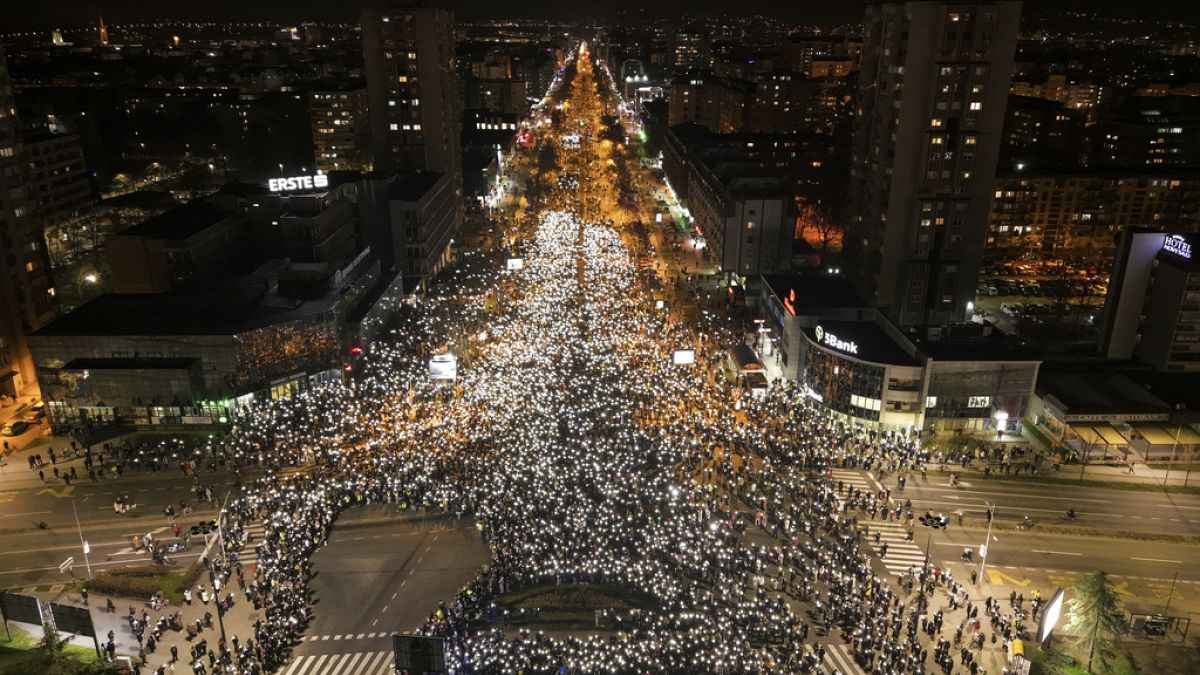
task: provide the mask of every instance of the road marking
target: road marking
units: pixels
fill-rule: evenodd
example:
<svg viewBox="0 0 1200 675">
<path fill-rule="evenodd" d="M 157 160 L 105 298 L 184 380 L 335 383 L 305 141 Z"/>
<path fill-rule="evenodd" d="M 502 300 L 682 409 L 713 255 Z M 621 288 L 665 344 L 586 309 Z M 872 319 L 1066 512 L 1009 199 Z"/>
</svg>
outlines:
<svg viewBox="0 0 1200 675">
<path fill-rule="evenodd" d="M 37 493 L 38 495 L 49 494 L 57 498 L 65 498 L 69 497 L 76 487 L 73 485 L 64 486 L 59 492 L 52 488 L 44 488 Z"/>
<path fill-rule="evenodd" d="M 1005 585 L 1005 581 L 1015 586 L 1022 587 L 1028 587 L 1032 582 L 1030 578 L 1017 579 L 993 568 L 985 570 L 990 583 L 994 585 Z"/>
<path fill-rule="evenodd" d="M 1143 561 L 1178 564 L 1182 564 L 1183 560 L 1175 560 L 1157 559 L 1136 557 L 1132 557 L 1131 560 Z"/>
<path fill-rule="evenodd" d="M 1065 552 L 1061 552 L 1038 550 L 1035 549 L 1031 552 L 1037 553 L 1057 555 L 1083 556 L 1082 553 Z"/>
<path fill-rule="evenodd" d="M 381 614 L 386 612 L 388 609 L 389 605 L 385 605 L 381 611 Z"/>
<path fill-rule="evenodd" d="M 392 601 L 393 600 L 397 597 L 398 593 L 398 592 L 394 593 L 393 594 L 391 597 Z"/>
</svg>

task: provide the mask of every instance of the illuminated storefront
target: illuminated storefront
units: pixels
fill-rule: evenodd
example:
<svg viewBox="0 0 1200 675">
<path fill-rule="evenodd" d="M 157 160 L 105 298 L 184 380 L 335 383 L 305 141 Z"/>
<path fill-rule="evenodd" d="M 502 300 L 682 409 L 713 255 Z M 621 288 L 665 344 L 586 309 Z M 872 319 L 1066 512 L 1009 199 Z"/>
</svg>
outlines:
<svg viewBox="0 0 1200 675">
<path fill-rule="evenodd" d="M 804 383 L 813 397 L 822 401 L 832 410 L 854 420 L 888 429 L 912 430 L 921 428 L 924 373 L 924 361 L 914 350 L 910 353 L 881 326 L 872 322 L 827 322 L 802 331 L 803 343 Z"/>
<path fill-rule="evenodd" d="M 901 331 L 837 275 L 823 274 L 762 276 L 758 345 L 786 378 L 804 384 L 809 395 L 855 423 L 889 429 L 902 429 L 941 433 L 985 433 L 999 431 L 1019 433 L 1021 420 L 1029 410 L 1040 362 L 1006 346 L 1001 336 L 989 327 L 976 324 L 944 326 L 923 335 Z"/>
</svg>

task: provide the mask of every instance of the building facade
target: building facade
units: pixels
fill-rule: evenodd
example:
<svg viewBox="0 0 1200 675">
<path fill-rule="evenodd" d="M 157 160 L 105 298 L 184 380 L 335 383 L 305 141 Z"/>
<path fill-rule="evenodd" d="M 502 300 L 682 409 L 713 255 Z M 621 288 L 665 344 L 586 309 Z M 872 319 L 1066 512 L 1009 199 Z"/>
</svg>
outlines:
<svg viewBox="0 0 1200 675">
<path fill-rule="evenodd" d="M 340 87 L 324 86 L 309 90 L 309 105 L 314 145 L 314 163 L 318 171 L 327 173 L 337 171 L 369 171 L 371 167 L 367 93 L 365 83 L 355 82 Z"/>
<path fill-rule="evenodd" d="M 1015 260 L 1028 256 L 1080 261 L 1110 260 L 1116 251 L 1116 243 L 1121 232 L 1130 227 L 1168 228 L 1179 232 L 1200 232 L 1200 174 L 1187 171 L 1145 170 L 1077 169 L 1066 171 L 1035 172 L 1010 170 L 999 172 L 995 179 L 993 197 L 988 219 L 987 258 L 995 260 Z"/>
<path fill-rule="evenodd" d="M 807 394 L 850 420 L 876 428 L 943 433 L 972 433 L 1016 430 L 1031 406 L 1040 362 L 1006 346 L 991 328 L 970 324 L 952 326 L 920 335 L 899 328 L 858 294 L 851 283 L 833 274 L 799 275 L 766 275 L 762 278 L 760 307 L 764 337 L 759 347 L 776 361 L 784 377 L 802 384 Z"/>
<path fill-rule="evenodd" d="M 459 144 L 462 105 L 455 65 L 454 15 L 444 9 L 424 7 L 414 2 L 398 2 L 386 7 L 365 9 L 362 15 L 362 34 L 366 71 L 373 161 L 378 170 L 437 171 L 459 176 L 461 162 Z"/>
<path fill-rule="evenodd" d="M 1105 356 L 1115 359 L 1135 359 L 1163 371 L 1193 373 L 1200 372 L 1200 237 L 1194 234 L 1171 234 L 1137 227 L 1122 234 L 1110 282 L 1102 323 L 1101 349 Z"/>
<path fill-rule="evenodd" d="M 853 256 L 853 270 L 864 295 L 902 325 L 932 325 L 966 318 L 968 302 L 973 302 L 1003 124 L 1019 23 L 1020 2 L 1008 1 L 982 3 L 877 1 L 868 2 L 847 206 L 847 254 Z"/>
<path fill-rule="evenodd" d="M 49 257 L 44 240 L 43 227 L 31 189 L 30 177 L 22 163 L 24 152 L 21 130 L 2 46 L 0 46 L 0 249 L 3 253 L 0 257 L 0 394 L 14 396 L 26 392 L 36 381 L 36 372 L 25 336 L 39 329 L 55 316 L 57 307 Z"/>
</svg>

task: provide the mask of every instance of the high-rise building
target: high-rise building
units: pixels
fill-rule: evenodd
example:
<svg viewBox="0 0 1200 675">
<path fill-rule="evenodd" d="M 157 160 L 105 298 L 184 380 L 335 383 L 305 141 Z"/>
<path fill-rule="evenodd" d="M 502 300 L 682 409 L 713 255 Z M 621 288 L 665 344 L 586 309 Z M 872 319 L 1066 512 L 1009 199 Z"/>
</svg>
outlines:
<svg viewBox="0 0 1200 675">
<path fill-rule="evenodd" d="M 48 253 L 45 245 L 42 226 L 28 192 L 29 184 L 22 162 L 24 153 L 19 120 L 16 115 L 13 93 L 2 48 L 0 48 L 0 252 L 0 331 L 0 394 L 19 395 L 37 380 L 25 336 L 36 330 L 53 318 L 57 309 Z"/>
<path fill-rule="evenodd" d="M 98 32 L 98 38 L 100 46 L 109 46 L 109 38 L 108 31 L 102 16 L 99 17 Z"/>
<path fill-rule="evenodd" d="M 462 100 L 456 74 L 453 14 L 444 9 L 424 7 L 421 0 L 394 0 L 387 7 L 364 9 L 362 21 L 373 164 L 376 171 L 423 175 L 422 183 L 448 186 L 438 203 L 445 207 L 435 232 L 405 230 L 416 237 L 398 237 L 391 246 L 376 252 L 402 272 L 430 276 L 436 274 L 452 256 L 452 244 L 464 219 L 462 154 L 461 149 Z M 382 251 L 400 246 L 404 255 L 394 257 Z M 444 174 L 444 181 L 427 174 Z"/>
<path fill-rule="evenodd" d="M 382 8 L 367 8 L 362 14 L 362 30 L 366 70 L 373 159 L 377 170 L 437 171 L 460 175 L 461 102 L 455 68 L 455 46 L 452 14 L 445 9 L 424 7 L 420 1 L 400 0 Z"/>
<path fill-rule="evenodd" d="M 323 84 L 315 87 L 309 91 L 309 106 L 314 144 L 315 167 L 325 173 L 336 171 L 363 171 L 371 169 L 368 124 L 367 90 L 362 80 L 338 84 Z"/>
<path fill-rule="evenodd" d="M 846 214 L 846 248 L 858 285 L 865 296 L 901 325 L 933 325 L 963 320 L 974 297 L 1013 64 L 1021 6 L 1019 1 L 962 2 L 873 0 L 867 3 L 861 77 L 855 114 L 855 133 Z"/>
</svg>

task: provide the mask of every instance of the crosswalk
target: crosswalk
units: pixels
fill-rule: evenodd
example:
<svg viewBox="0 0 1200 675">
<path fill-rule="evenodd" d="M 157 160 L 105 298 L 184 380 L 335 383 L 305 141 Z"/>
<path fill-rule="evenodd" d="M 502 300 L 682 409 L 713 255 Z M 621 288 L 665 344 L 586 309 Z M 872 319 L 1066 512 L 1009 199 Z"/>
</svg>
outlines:
<svg viewBox="0 0 1200 675">
<path fill-rule="evenodd" d="M 244 567 L 249 567 L 257 562 L 257 556 L 255 552 L 255 547 L 262 542 L 266 535 L 265 527 L 259 521 L 252 521 L 244 528 L 247 535 L 247 540 L 242 550 L 239 555 L 238 560 Z"/>
<path fill-rule="evenodd" d="M 296 657 L 288 667 L 282 671 L 283 675 L 392 675 L 394 667 L 393 651 L 373 651 L 336 654 L 325 654 Z"/>
<path fill-rule="evenodd" d="M 907 541 L 907 532 L 905 524 L 900 521 L 868 520 L 863 522 L 869 529 L 866 540 L 877 555 L 882 553 L 883 544 L 887 545 L 887 555 L 881 557 L 882 564 L 892 575 L 904 575 L 914 568 L 921 568 L 925 563 L 925 553 L 913 542 Z M 833 469 L 831 473 L 834 481 L 840 481 L 852 487 L 869 492 L 877 492 L 877 487 L 869 483 L 867 478 L 857 471 Z M 874 535 L 877 531 L 881 535 L 877 544 Z"/>
<path fill-rule="evenodd" d="M 845 675 L 866 675 L 865 670 L 855 662 L 848 646 L 844 644 L 836 643 L 825 645 L 825 660 L 822 666 L 829 674 L 838 673 Z"/>
</svg>

